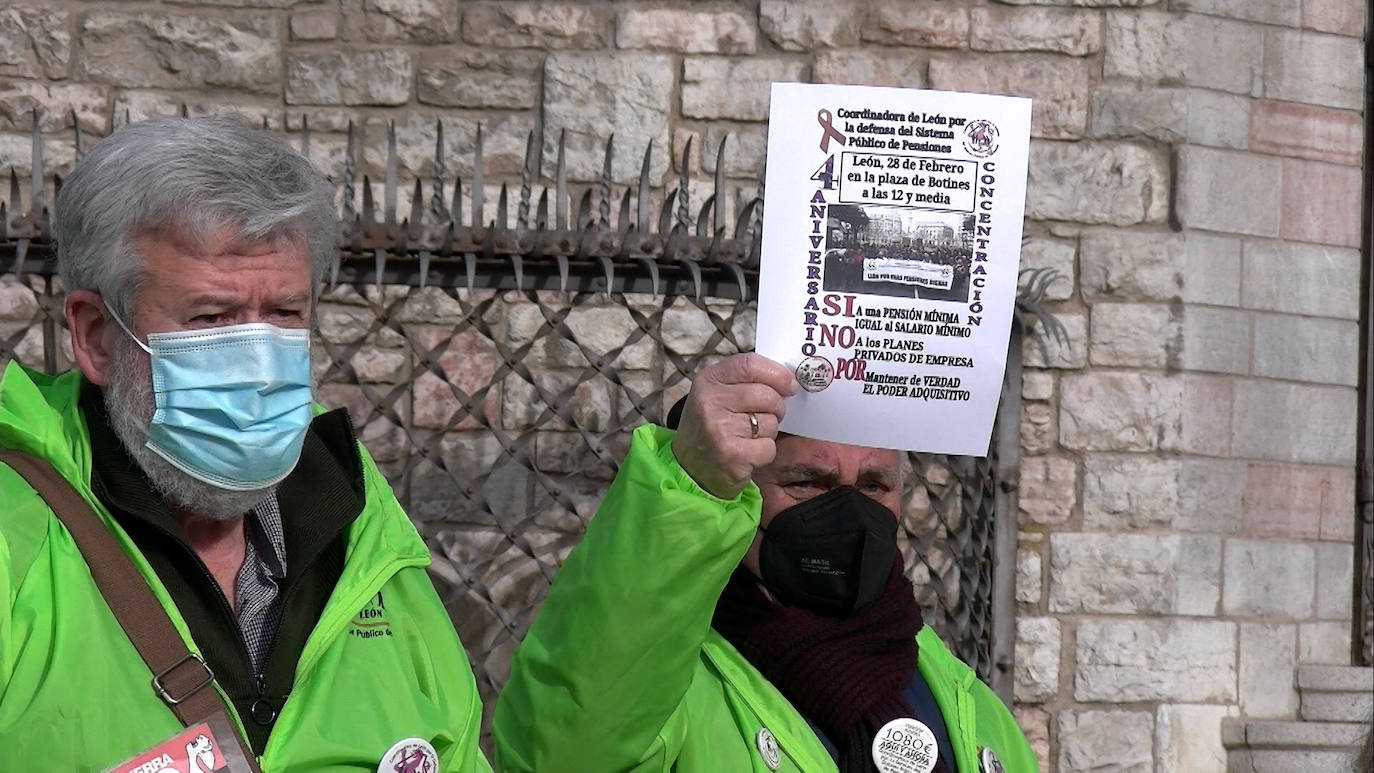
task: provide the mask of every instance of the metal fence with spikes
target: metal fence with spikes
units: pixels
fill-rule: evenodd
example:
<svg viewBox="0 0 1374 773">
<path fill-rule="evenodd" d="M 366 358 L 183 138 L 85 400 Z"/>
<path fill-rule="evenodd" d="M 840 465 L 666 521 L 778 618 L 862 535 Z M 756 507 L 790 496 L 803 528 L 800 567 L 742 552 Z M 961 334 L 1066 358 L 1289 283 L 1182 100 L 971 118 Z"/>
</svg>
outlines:
<svg viewBox="0 0 1374 773">
<path fill-rule="evenodd" d="M 714 190 L 693 218 L 688 196 L 691 139 L 683 150 L 677 187 L 663 195 L 656 219 L 653 215 L 655 187 L 651 179 L 652 141 L 645 149 L 637 186 L 625 186 L 616 218 L 612 219 L 611 163 L 614 155 L 614 139 L 607 139 L 601 180 L 584 188 L 571 218 L 572 192 L 566 175 L 565 136 L 560 132 L 553 188 L 544 188 L 535 205 L 532 192 L 539 164 L 539 146 L 533 131 L 528 135 L 513 226 L 509 210 L 509 183 L 501 184 L 494 218 L 487 218 L 482 162 L 483 140 L 479 125 L 474 146 L 473 174 L 466 191 L 462 179 L 445 180 L 446 150 L 442 123 L 437 123 L 430 196 L 426 202 L 424 180 L 414 179 L 408 217 L 399 219 L 397 145 L 394 124 L 389 127 L 380 218 L 371 179 L 362 176 L 361 211 L 357 209 L 356 129 L 350 124 L 342 183 L 343 253 L 329 275 L 329 283 L 369 281 L 387 283 L 516 289 L 594 290 L 661 294 L 667 281 L 689 279 L 694 299 L 718 295 L 731 284 L 731 297 L 747 302 L 757 263 L 759 196 L 740 206 L 732 225 L 727 219 L 724 168 L 725 141 L 718 147 Z M 360 275 L 354 257 L 372 255 L 371 271 Z M 300 135 L 302 152 L 309 152 L 310 134 L 307 126 Z M 469 204 L 466 222 L 462 203 L 466 192 Z M 341 273 L 352 262 L 352 274 Z"/>
<path fill-rule="evenodd" d="M 428 197 L 424 180 L 414 180 L 408 211 L 403 212 L 394 125 L 389 132 L 380 208 L 369 175 L 359 173 L 357 132 L 350 126 L 341 188 L 340 256 L 331 269 L 317 309 L 314 360 L 320 402 L 348 408 L 365 443 L 436 556 L 434 574 L 470 655 L 487 705 L 506 678 L 509 655 L 527 628 L 558 566 L 580 537 L 625 450 L 633 427 L 661 419 L 705 362 L 753 347 L 761 186 L 728 213 L 723 141 L 718 149 L 713 193 L 694 211 L 689 205 L 688 146 L 673 190 L 662 193 L 650 178 L 653 146 L 646 148 L 638 182 L 618 193 L 610 172 L 615 145 L 607 140 L 601 178 L 577 191 L 567 178 L 562 134 L 552 183 L 534 200 L 541 178 L 537 138 L 529 136 L 512 224 L 507 180 L 500 186 L 494 217 L 488 218 L 480 128 L 469 181 L 447 176 L 443 125 L 438 126 Z M 1009 699 L 1014 608 L 1015 498 L 1020 401 L 1020 328 L 1017 324 L 994 442 L 986 459 L 910 453 L 899 541 L 928 620 L 964 660 Z M 0 259 L 11 272 L 0 281 L 0 361 L 14 357 L 51 372 L 71 366 L 53 264 L 41 140 L 36 130 L 28 196 L 12 172 L 8 200 L 0 202 Z M 1033 312 L 1052 275 L 1035 275 L 1023 310 Z M 308 154 L 312 137 L 308 127 L 297 138 Z"/>
</svg>

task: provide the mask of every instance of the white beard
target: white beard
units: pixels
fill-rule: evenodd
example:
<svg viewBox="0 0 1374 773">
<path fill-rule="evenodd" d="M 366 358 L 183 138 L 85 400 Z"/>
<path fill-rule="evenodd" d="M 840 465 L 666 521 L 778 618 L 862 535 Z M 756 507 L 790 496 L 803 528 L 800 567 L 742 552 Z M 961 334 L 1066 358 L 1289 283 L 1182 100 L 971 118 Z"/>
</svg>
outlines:
<svg viewBox="0 0 1374 773">
<path fill-rule="evenodd" d="M 112 428 L 126 450 L 146 476 L 154 489 L 168 505 L 211 520 L 229 521 L 242 517 L 276 491 L 276 485 L 245 491 L 227 490 L 194 478 L 171 464 L 147 446 L 148 429 L 155 407 L 148 355 L 127 339 L 120 337 L 112 353 L 104 399 Z"/>
</svg>

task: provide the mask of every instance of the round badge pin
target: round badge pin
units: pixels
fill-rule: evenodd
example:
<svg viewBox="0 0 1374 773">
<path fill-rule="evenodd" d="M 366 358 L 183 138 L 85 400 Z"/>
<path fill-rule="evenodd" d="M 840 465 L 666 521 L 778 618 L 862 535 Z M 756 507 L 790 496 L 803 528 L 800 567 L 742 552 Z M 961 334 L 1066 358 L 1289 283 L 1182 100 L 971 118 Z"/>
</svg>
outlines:
<svg viewBox="0 0 1374 773">
<path fill-rule="evenodd" d="M 981 747 L 979 753 L 979 767 L 980 773 L 1005 773 L 1004 769 L 998 757 L 993 750 L 987 747 Z"/>
<path fill-rule="evenodd" d="M 377 773 L 438 773 L 438 756 L 433 746 L 426 740 L 416 737 L 398 740 L 386 753 L 378 764 Z"/>
<path fill-rule="evenodd" d="M 818 392 L 824 390 L 832 383 L 835 372 L 834 366 L 828 359 L 818 356 L 811 356 L 804 359 L 798 366 L 795 371 L 796 378 L 802 388 L 809 392 Z"/>
<path fill-rule="evenodd" d="M 771 732 L 765 727 L 761 727 L 756 736 L 756 744 L 763 761 L 770 771 L 776 771 L 780 765 L 780 753 L 775 739 Z"/>
<path fill-rule="evenodd" d="M 872 757 L 879 773 L 929 773 L 935 766 L 938 756 L 938 749 L 933 732 L 924 724 L 914 718 L 899 718 L 886 723 L 875 735 L 872 747 Z"/>
</svg>

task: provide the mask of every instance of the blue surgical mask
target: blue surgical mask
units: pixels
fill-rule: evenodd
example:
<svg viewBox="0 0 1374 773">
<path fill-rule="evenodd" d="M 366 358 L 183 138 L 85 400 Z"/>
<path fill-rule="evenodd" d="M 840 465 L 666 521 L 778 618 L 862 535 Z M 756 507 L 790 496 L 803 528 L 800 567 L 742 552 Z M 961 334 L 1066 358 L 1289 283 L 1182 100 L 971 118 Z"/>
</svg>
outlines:
<svg viewBox="0 0 1374 773">
<path fill-rule="evenodd" d="M 296 465 L 312 415 L 308 331 L 258 323 L 185 331 L 148 334 L 145 346 L 114 312 L 110 313 L 121 328 L 150 355 L 155 408 L 148 430 L 147 447 L 190 476 L 220 488 L 240 491 L 267 487 L 283 480 Z"/>
</svg>

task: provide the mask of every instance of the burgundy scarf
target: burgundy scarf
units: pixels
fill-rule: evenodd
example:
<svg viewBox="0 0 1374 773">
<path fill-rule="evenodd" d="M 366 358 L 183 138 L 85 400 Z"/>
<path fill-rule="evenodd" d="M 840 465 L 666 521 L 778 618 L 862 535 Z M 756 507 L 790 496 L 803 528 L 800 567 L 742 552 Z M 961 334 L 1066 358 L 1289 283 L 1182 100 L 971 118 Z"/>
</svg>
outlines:
<svg viewBox="0 0 1374 773">
<path fill-rule="evenodd" d="M 779 605 L 765 597 L 755 577 L 744 567 L 737 568 L 719 599 L 711 625 L 746 657 L 806 717 L 813 722 L 838 749 L 841 773 L 870 773 L 877 770 L 870 755 L 875 732 L 890 720 L 905 717 L 920 719 L 902 695 L 915 676 L 918 652 L 914 638 L 924 622 L 898 554 L 881 597 L 870 606 L 846 618 L 825 617 L 804 609 Z M 948 773 L 944 759 L 938 760 L 933 773 Z"/>
</svg>

